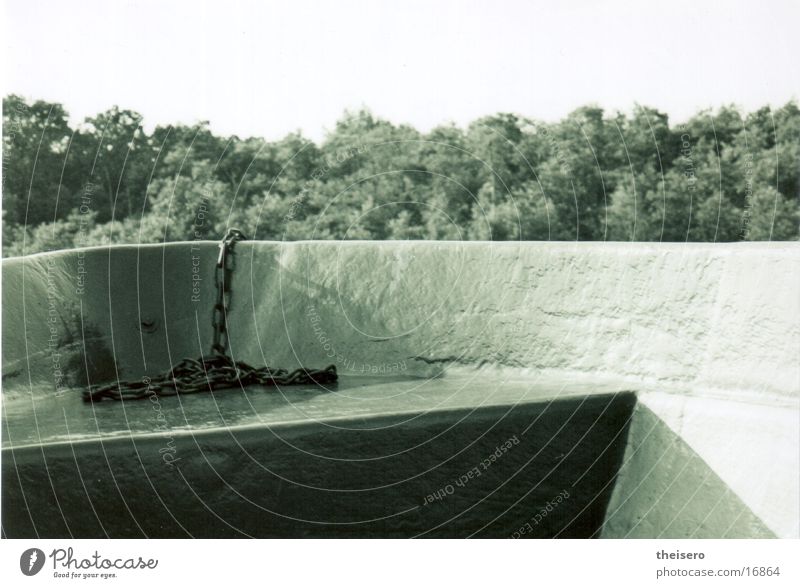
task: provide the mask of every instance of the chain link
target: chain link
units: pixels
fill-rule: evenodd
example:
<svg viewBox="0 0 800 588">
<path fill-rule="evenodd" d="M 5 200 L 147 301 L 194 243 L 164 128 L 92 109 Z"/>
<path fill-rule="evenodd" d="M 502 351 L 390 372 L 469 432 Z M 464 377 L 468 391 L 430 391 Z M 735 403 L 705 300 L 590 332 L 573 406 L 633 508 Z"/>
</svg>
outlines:
<svg viewBox="0 0 800 588">
<path fill-rule="evenodd" d="M 212 325 L 214 329 L 211 350 L 212 354 L 225 355 L 227 344 L 227 314 L 230 310 L 230 306 L 232 275 L 235 265 L 234 247 L 235 243 L 246 238 L 240 230 L 231 227 L 219 245 L 219 255 L 215 269 L 215 286 L 217 290 L 217 299 L 212 311 Z"/>
<path fill-rule="evenodd" d="M 267 386 L 309 384 L 332 384 L 339 379 L 334 364 L 320 370 L 300 368 L 290 372 L 284 369 L 274 369 L 269 367 L 255 368 L 243 362 L 233 360 L 226 352 L 228 341 L 227 316 L 231 309 L 231 295 L 232 273 L 235 267 L 234 243 L 247 238 L 239 229 L 230 228 L 220 243 L 220 251 L 215 270 L 216 301 L 212 309 L 211 323 L 214 328 L 210 355 L 195 359 L 184 359 L 166 372 L 152 378 L 145 378 L 141 381 L 120 381 L 109 384 L 89 387 L 82 395 L 85 402 L 101 401 L 105 399 L 118 400 L 130 400 L 141 399 L 155 395 L 160 397 L 196 393 L 239 386 L 262 385 Z"/>
</svg>

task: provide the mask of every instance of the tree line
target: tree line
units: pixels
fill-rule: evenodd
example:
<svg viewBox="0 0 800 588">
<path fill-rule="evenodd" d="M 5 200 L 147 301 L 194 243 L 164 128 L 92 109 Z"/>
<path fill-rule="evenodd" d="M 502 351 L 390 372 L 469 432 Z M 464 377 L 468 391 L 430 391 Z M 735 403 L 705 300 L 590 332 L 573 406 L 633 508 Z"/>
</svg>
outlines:
<svg viewBox="0 0 800 588">
<path fill-rule="evenodd" d="M 88 245 L 218 239 L 229 226 L 239 227 L 251 238 L 271 240 L 337 239 L 690 241 L 797 240 L 800 234 L 800 110 L 795 102 L 746 114 L 731 106 L 700 112 L 683 124 L 671 125 L 667 114 L 640 105 L 630 113 L 607 113 L 595 106 L 582 107 L 558 122 L 547 123 L 505 113 L 484 117 L 463 128 L 446 124 L 425 133 L 375 117 L 369 111 L 347 112 L 319 145 L 295 132 L 278 141 L 215 135 L 207 124 L 158 126 L 146 133 L 140 114 L 115 107 L 71 128 L 68 113 L 61 104 L 27 100 L 11 94 L 3 99 L 3 256 L 13 256 Z"/>
</svg>

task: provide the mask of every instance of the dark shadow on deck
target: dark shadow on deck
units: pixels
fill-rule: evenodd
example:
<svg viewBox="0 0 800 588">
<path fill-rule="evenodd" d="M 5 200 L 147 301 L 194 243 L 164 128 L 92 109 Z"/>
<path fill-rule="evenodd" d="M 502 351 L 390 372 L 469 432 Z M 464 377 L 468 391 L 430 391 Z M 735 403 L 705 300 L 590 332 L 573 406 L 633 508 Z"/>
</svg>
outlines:
<svg viewBox="0 0 800 588">
<path fill-rule="evenodd" d="M 634 393 L 621 392 L 480 407 L 432 410 L 417 414 L 387 414 L 247 425 L 172 432 L 169 438 L 156 433 L 30 445 L 3 449 L 3 536 L 16 538 L 191 537 L 512 537 L 593 537 L 600 531 L 625 450 L 630 420 L 636 402 Z M 194 398 L 183 400 L 188 407 Z"/>
</svg>

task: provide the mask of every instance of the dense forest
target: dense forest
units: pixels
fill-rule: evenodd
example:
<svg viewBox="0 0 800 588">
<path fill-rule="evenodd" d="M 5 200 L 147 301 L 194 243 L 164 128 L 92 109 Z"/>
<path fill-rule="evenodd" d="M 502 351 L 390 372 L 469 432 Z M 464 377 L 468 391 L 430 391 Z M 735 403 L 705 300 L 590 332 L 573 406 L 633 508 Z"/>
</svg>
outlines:
<svg viewBox="0 0 800 588">
<path fill-rule="evenodd" d="M 251 238 L 270 240 L 343 239 L 718 241 L 798 239 L 800 184 L 800 111 L 794 101 L 777 110 L 766 108 L 744 115 L 733 106 L 700 113 L 682 124 L 671 125 L 666 114 L 640 106 L 627 115 L 589 106 L 577 110 L 558 123 L 545 123 L 509 114 L 488 115 L 464 128 L 444 124 L 426 133 L 382 120 L 365 111 L 346 113 L 319 145 L 297 133 L 271 143 L 259 138 L 217 137 L 206 123 L 190 126 L 158 126 L 147 134 L 140 114 L 115 107 L 72 128 L 63 105 L 10 96 L 3 99 L 3 256 L 15 256 L 56 249 L 111 243 L 140 243 L 219 238 L 228 226 L 240 227 Z"/>
</svg>

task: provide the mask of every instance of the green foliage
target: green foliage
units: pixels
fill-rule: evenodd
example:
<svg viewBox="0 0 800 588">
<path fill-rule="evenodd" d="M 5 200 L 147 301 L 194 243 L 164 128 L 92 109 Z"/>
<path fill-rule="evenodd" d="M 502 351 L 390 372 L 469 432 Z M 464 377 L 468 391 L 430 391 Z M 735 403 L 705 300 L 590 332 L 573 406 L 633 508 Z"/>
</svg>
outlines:
<svg viewBox="0 0 800 588">
<path fill-rule="evenodd" d="M 405 125 L 396 126 L 365 111 L 346 113 L 320 145 L 294 133 L 275 143 L 256 138 L 217 137 L 205 122 L 191 126 L 158 126 L 148 135 L 137 113 L 115 107 L 72 129 L 63 106 L 11 96 L 3 99 L 3 255 L 13 256 L 63 248 L 118 243 L 149 243 L 218 238 L 228 226 L 238 226 L 253 238 L 275 240 L 324 239 L 557 240 L 693 241 L 796 240 L 800 235 L 800 110 L 794 101 L 775 111 L 765 107 L 744 117 L 734 106 L 700 113 L 682 125 L 671 126 L 667 115 L 640 105 L 631 114 L 608 114 L 593 106 L 582 107 L 556 123 L 542 123 L 506 113 L 485 117 L 463 129 L 447 124 L 425 134 Z"/>
</svg>

